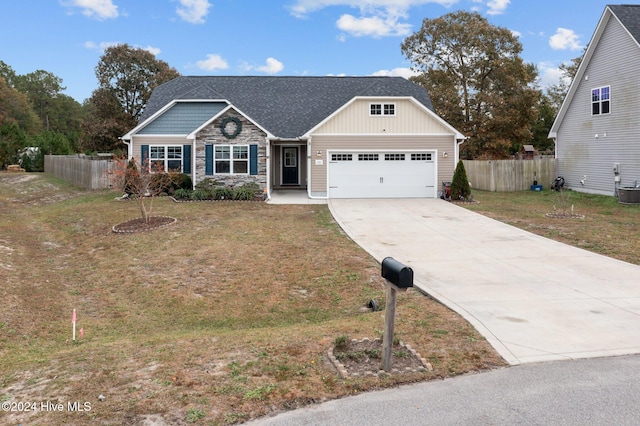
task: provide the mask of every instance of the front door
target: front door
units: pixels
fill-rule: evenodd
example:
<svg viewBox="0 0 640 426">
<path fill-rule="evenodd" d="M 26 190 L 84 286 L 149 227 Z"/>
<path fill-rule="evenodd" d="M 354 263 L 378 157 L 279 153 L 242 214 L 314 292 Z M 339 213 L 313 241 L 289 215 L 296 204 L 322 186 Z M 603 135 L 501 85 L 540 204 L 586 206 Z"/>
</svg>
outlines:
<svg viewBox="0 0 640 426">
<path fill-rule="evenodd" d="M 298 147 L 282 147 L 282 163 L 283 167 L 282 176 L 282 185 L 298 185 L 299 183 L 298 151 Z"/>
</svg>

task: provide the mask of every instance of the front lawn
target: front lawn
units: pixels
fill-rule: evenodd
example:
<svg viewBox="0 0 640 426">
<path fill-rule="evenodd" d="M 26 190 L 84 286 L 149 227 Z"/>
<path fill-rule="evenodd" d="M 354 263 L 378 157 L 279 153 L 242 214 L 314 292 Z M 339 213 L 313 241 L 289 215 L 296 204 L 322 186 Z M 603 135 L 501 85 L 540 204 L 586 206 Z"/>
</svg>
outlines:
<svg viewBox="0 0 640 426">
<path fill-rule="evenodd" d="M 414 290 L 399 294 L 396 317 L 396 337 L 412 346 L 433 365 L 433 371 L 383 377 L 341 378 L 327 359 L 327 350 L 338 337 L 379 338 L 384 327 L 384 312 L 370 312 L 363 308 L 373 299 L 384 307 L 384 287 L 378 264 L 340 231 L 325 205 L 270 205 L 259 202 L 207 202 L 175 203 L 167 198 L 156 200 L 153 214 L 176 217 L 177 223 L 155 231 L 131 234 L 113 234 L 111 226 L 137 217 L 139 211 L 133 202 L 116 201 L 117 192 L 85 192 L 44 174 L 0 174 L 0 349 L 0 402 L 36 402 L 37 411 L 0 413 L 0 424 L 138 424 L 146 419 L 171 424 L 230 424 L 320 401 L 405 383 L 443 378 L 505 364 L 490 346 L 464 319 Z M 77 309 L 77 328 L 83 336 L 72 341 L 71 310 Z M 49 402 L 64 404 L 64 411 L 43 411 L 40 404 Z M 89 403 L 89 410 L 70 412 L 67 403 Z M 479 208 L 489 208 L 489 202 L 481 202 Z"/>
</svg>

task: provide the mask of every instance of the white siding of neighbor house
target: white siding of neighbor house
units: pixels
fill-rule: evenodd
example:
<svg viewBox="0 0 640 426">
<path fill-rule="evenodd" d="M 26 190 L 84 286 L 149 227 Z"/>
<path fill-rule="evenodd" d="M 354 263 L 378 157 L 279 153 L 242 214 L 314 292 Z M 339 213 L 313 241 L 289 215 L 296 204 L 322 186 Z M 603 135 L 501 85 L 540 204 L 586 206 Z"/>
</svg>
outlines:
<svg viewBox="0 0 640 426">
<path fill-rule="evenodd" d="M 436 120 L 428 116 L 426 111 L 407 98 L 398 99 L 382 98 L 363 98 L 356 100 L 314 131 L 313 134 L 343 134 L 347 133 L 370 134 L 381 133 L 390 134 L 413 134 L 417 133 L 424 134 L 435 134 L 451 133 L 448 129 Z M 370 116 L 370 107 L 371 103 L 384 104 L 395 103 L 395 116 Z"/>
<path fill-rule="evenodd" d="M 565 178 L 567 187 L 580 191 L 610 195 L 614 195 L 614 184 L 613 163 L 620 163 L 621 186 L 628 186 L 640 178 L 640 47 L 618 21 L 613 17 L 607 22 L 603 21 L 603 32 L 579 82 L 575 94 L 557 131 L 556 150 L 558 161 L 558 174 Z M 610 85 L 610 114 L 595 116 L 591 115 L 591 89 Z M 583 185 L 579 182 L 587 176 Z"/>
<path fill-rule="evenodd" d="M 455 138 L 454 134 L 446 135 L 390 135 L 386 134 L 368 135 L 344 135 L 314 135 L 311 140 L 310 160 L 311 174 L 311 186 L 310 190 L 312 195 L 323 196 L 327 194 L 327 167 L 329 160 L 327 152 L 348 151 L 356 151 L 367 152 L 376 151 L 380 152 L 409 151 L 431 151 L 435 153 L 435 159 L 437 166 L 437 172 L 436 191 L 440 190 L 442 181 L 451 181 L 455 167 L 454 158 Z M 322 160 L 322 164 L 316 164 L 316 160 Z M 443 157 L 443 152 L 447 152 L 447 158 Z"/>
</svg>

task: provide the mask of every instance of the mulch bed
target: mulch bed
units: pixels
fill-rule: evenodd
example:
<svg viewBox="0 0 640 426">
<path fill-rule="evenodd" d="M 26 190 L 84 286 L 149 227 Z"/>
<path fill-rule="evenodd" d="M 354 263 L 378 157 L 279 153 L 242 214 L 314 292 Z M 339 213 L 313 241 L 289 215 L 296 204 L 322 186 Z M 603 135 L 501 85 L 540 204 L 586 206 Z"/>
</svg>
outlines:
<svg viewBox="0 0 640 426">
<path fill-rule="evenodd" d="M 330 360 L 337 369 L 341 376 L 345 378 L 349 376 L 371 376 L 389 374 L 398 374 L 412 372 L 417 372 L 432 371 L 433 367 L 413 349 L 408 345 L 401 342 L 393 346 L 392 351 L 391 372 L 382 371 L 383 353 L 383 343 L 381 339 L 377 339 L 371 340 L 366 338 L 361 340 L 357 340 L 353 339 L 346 348 L 339 348 L 333 347 L 329 349 L 328 354 Z"/>
<path fill-rule="evenodd" d="M 148 222 L 145 222 L 143 218 L 138 218 L 121 223 L 113 226 L 112 231 L 115 233 L 133 233 L 150 231 L 168 226 L 176 222 L 176 218 L 165 216 L 153 216 L 149 218 Z"/>
</svg>

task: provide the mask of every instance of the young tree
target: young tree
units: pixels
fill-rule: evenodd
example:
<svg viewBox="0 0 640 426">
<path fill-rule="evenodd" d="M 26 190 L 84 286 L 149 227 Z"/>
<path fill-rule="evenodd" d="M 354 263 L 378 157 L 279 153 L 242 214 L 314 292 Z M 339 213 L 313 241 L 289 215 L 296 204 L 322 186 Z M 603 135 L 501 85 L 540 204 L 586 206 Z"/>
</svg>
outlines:
<svg viewBox="0 0 640 426">
<path fill-rule="evenodd" d="M 512 32 L 505 28 L 493 26 L 478 13 L 459 11 L 434 19 L 424 19 L 421 29 L 405 39 L 401 46 L 403 54 L 412 62 L 413 69 L 422 73 L 413 80 L 424 86 L 431 95 L 436 112 L 470 138 L 463 146 L 464 155 L 468 158 L 503 158 L 512 153 L 514 145 L 526 143 L 531 137 L 530 125 L 535 119 L 535 105 L 541 93 L 532 86 L 537 76 L 536 67 L 524 63 L 520 56 L 522 46 Z"/>
<path fill-rule="evenodd" d="M 153 207 L 153 200 L 168 189 L 175 173 L 159 171 L 152 162 L 147 159 L 140 166 L 134 158 L 127 160 L 124 158 L 114 158 L 113 181 L 115 186 L 121 189 L 125 193 L 125 197 L 134 199 L 139 207 L 142 221 L 147 224 L 149 224 Z"/>
<path fill-rule="evenodd" d="M 28 134 L 33 135 L 37 134 L 40 130 L 40 123 L 37 116 L 33 110 L 27 96 L 9 85 L 4 78 L 0 75 L 0 125 L 16 123 L 22 131 Z"/>
</svg>

